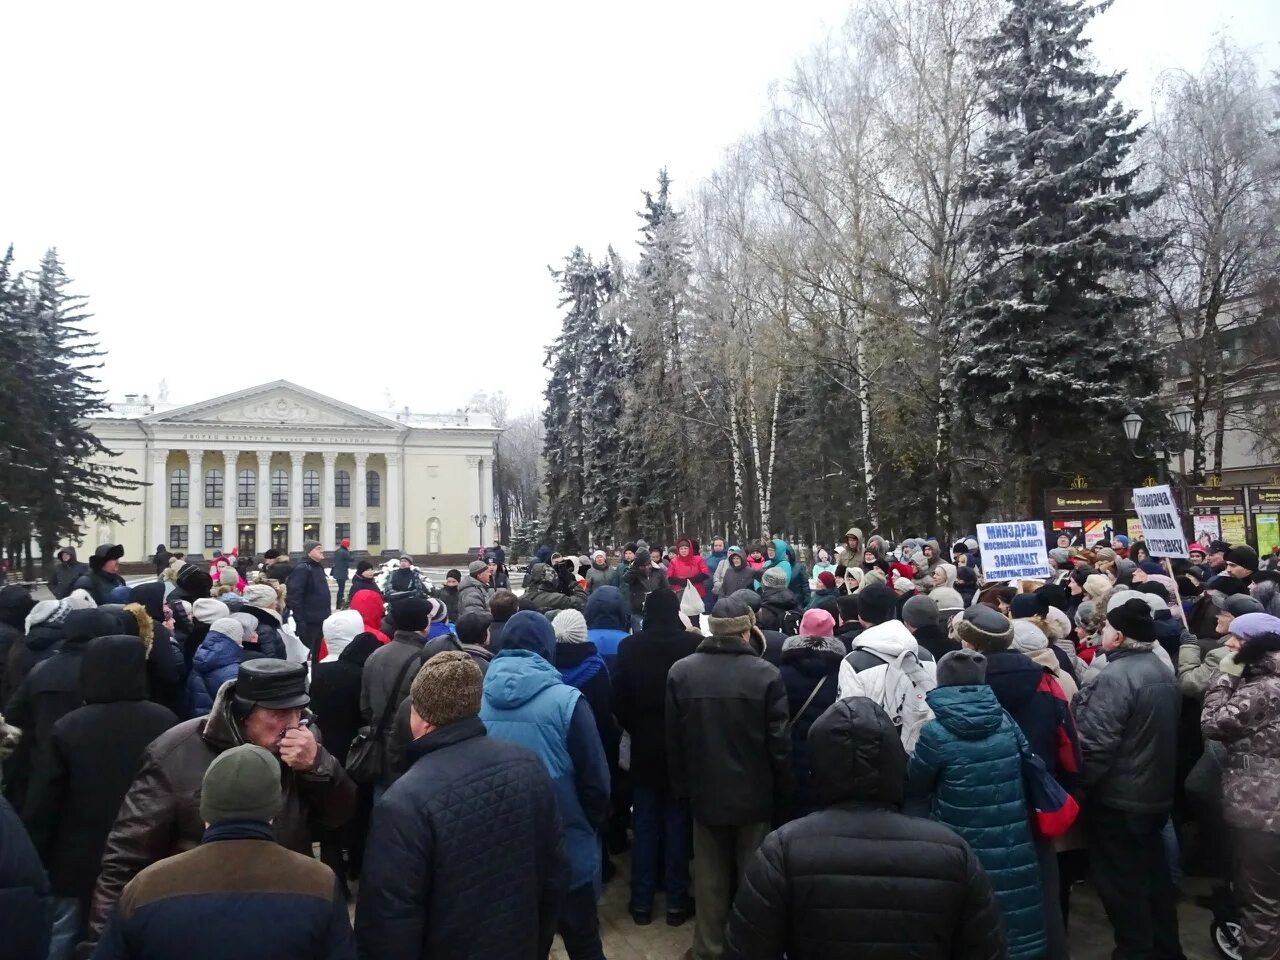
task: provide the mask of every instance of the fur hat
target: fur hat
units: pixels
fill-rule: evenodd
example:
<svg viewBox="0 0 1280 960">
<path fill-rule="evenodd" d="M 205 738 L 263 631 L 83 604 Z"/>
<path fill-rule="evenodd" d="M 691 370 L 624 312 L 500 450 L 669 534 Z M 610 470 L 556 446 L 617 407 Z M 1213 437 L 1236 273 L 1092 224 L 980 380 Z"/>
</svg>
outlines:
<svg viewBox="0 0 1280 960">
<path fill-rule="evenodd" d="M 1155 627 L 1151 607 L 1139 595 L 1135 596 L 1114 607 L 1110 607 L 1107 614 L 1107 622 L 1127 639 L 1138 643 L 1149 644 L 1156 642 Z"/>
<path fill-rule="evenodd" d="M 780 566 L 775 566 L 764 571 L 761 580 L 762 587 L 777 588 L 785 588 L 788 583 L 786 572 Z"/>
<path fill-rule="evenodd" d="M 580 611 L 572 609 L 565 609 L 557 613 L 552 623 L 557 643 L 581 644 L 588 642 L 588 629 L 584 616 Z"/>
<path fill-rule="evenodd" d="M 1006 649 L 1013 637 L 1013 628 L 1010 620 L 996 610 L 984 604 L 979 604 L 966 609 L 963 615 L 953 622 L 958 639 L 980 649 Z"/>
<path fill-rule="evenodd" d="M 963 649 L 946 653 L 936 664 L 936 683 L 938 687 L 951 686 L 980 686 L 986 683 L 985 677 L 988 658 L 978 651 Z"/>
<path fill-rule="evenodd" d="M 709 618 L 709 624 L 712 635 L 717 637 L 738 636 L 751 630 L 755 624 L 755 618 L 750 606 L 742 600 L 731 596 L 717 601 Z"/>
<path fill-rule="evenodd" d="M 468 654 L 462 651 L 450 650 L 435 655 L 420 668 L 412 683 L 410 694 L 413 711 L 424 721 L 437 727 L 479 716 L 483 679 L 480 669 Z"/>
<path fill-rule="evenodd" d="M 938 605 L 932 594 L 910 597 L 902 607 L 902 620 L 907 626 L 916 628 L 938 624 L 940 613 Z"/>
</svg>

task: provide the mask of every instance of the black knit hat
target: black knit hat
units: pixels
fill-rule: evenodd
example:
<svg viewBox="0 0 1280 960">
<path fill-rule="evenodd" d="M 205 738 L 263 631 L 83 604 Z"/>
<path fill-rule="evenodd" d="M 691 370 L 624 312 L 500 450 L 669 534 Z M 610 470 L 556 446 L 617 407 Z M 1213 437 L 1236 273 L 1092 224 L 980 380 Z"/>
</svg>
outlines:
<svg viewBox="0 0 1280 960">
<path fill-rule="evenodd" d="M 374 565 L 368 559 L 363 559 L 358 562 L 356 568 L 356 574 L 359 575 L 368 570 L 373 569 Z"/>
<path fill-rule="evenodd" d="M 461 574 L 459 570 L 455 569 L 452 569 L 446 572 L 446 580 L 450 579 L 461 580 Z"/>
<path fill-rule="evenodd" d="M 1037 591 L 1036 593 L 1021 593 L 1015 596 L 1009 605 L 1011 619 L 1021 619 L 1036 616 L 1047 616 L 1050 606 L 1048 598 Z"/>
<path fill-rule="evenodd" d="M 1107 622 L 1127 639 L 1143 643 L 1153 643 L 1155 639 L 1155 625 L 1152 615 L 1151 607 L 1144 600 L 1133 598 L 1109 611 L 1107 615 Z"/>
<path fill-rule="evenodd" d="M 1209 544 L 1207 550 L 1207 554 L 1220 553 L 1226 554 L 1231 549 L 1231 544 L 1224 540 L 1216 539 Z"/>
<path fill-rule="evenodd" d="M 406 597 L 395 601 L 391 604 L 390 615 L 398 630 L 413 631 L 417 632 L 426 630 L 430 623 L 431 611 L 430 601 L 425 598 L 417 597 Z"/>
<path fill-rule="evenodd" d="M 897 611 L 897 597 L 894 591 L 885 585 L 872 584 L 861 589 L 858 593 L 860 618 L 867 623 L 874 625 L 886 622 L 894 618 Z"/>
<path fill-rule="evenodd" d="M 1259 560 L 1257 552 L 1249 545 L 1239 545 L 1226 552 L 1225 557 L 1227 563 L 1236 565 L 1247 569 L 1251 572 L 1256 572 L 1259 566 Z"/>
</svg>

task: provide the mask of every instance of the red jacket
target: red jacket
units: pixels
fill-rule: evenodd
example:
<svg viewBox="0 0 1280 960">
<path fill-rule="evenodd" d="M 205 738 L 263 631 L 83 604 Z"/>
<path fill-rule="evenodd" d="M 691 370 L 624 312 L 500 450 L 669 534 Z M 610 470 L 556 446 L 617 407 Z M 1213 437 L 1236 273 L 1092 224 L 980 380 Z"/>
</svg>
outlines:
<svg viewBox="0 0 1280 960">
<path fill-rule="evenodd" d="M 691 552 L 689 556 L 684 558 L 678 556 L 670 562 L 667 575 L 674 591 L 678 593 L 683 591 L 686 582 L 692 582 L 699 595 L 705 599 L 706 593 L 706 582 L 710 577 L 710 571 L 702 555 Z"/>
</svg>

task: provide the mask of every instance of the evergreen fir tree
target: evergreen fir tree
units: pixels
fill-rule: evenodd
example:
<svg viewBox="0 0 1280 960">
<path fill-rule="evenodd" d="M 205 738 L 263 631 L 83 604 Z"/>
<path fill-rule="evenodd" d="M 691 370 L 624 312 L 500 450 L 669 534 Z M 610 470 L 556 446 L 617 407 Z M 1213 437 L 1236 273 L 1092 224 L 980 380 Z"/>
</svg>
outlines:
<svg viewBox="0 0 1280 960">
<path fill-rule="evenodd" d="M 956 372 L 962 404 L 1009 440 L 1012 470 L 1031 517 L 1039 514 L 1047 481 L 1086 468 L 1119 437 L 1118 422 L 1155 392 L 1156 362 L 1150 345 L 1140 334 L 1134 313 L 1145 304 L 1125 283 L 1150 265 L 1154 252 L 1129 225 L 1130 215 L 1154 202 L 1157 192 L 1137 189 L 1131 151 L 1142 130 L 1134 126 L 1136 112 L 1125 109 L 1114 97 L 1120 77 L 1095 71 L 1082 33 L 1101 6 L 1075 0 L 1012 0 L 996 34 L 983 41 L 982 74 L 992 90 L 986 105 L 995 125 L 977 160 L 970 193 L 987 204 L 970 227 L 980 269 L 965 296 Z"/>
<path fill-rule="evenodd" d="M 596 273 L 601 304 L 584 343 L 584 389 L 586 406 L 584 428 L 587 438 L 584 472 L 584 519 L 594 545 L 617 540 L 622 498 L 623 480 L 627 470 L 629 445 L 624 430 L 624 394 L 627 378 L 627 339 L 620 315 L 624 277 L 620 259 L 611 247 L 608 252 L 608 264 Z"/>
</svg>

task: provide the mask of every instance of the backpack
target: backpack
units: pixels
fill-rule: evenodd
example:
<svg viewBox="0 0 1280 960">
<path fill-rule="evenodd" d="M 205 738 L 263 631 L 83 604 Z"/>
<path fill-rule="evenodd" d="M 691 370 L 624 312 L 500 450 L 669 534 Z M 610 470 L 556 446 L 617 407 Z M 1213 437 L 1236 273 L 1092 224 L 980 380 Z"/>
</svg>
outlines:
<svg viewBox="0 0 1280 960">
<path fill-rule="evenodd" d="M 925 673 L 913 651 L 905 650 L 895 658 L 890 659 L 864 647 L 865 652 L 870 653 L 885 663 L 885 675 L 878 701 L 895 725 L 899 727 L 903 747 L 909 753 L 913 751 L 920 732 L 925 724 L 935 717 L 927 702 L 926 695 L 937 683 Z M 915 668 L 904 667 L 908 657 Z"/>
</svg>

